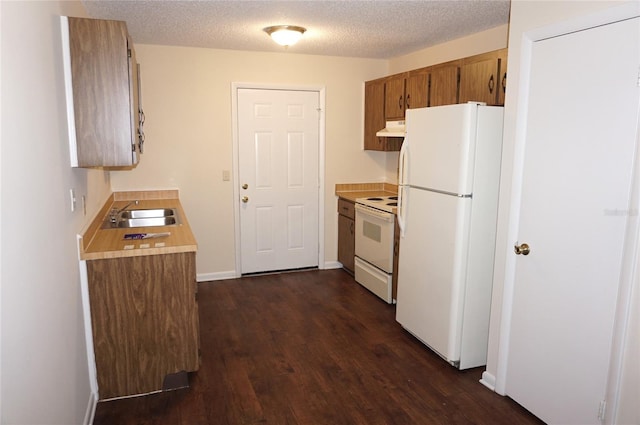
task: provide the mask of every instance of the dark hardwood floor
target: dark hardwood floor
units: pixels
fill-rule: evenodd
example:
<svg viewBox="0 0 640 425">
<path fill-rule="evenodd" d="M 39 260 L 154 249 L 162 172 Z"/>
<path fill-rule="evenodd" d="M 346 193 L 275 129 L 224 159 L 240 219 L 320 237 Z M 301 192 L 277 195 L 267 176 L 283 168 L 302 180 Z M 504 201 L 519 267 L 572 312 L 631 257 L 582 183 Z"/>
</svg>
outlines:
<svg viewBox="0 0 640 425">
<path fill-rule="evenodd" d="M 190 388 L 133 398 L 98 403 L 94 425 L 293 424 L 493 424 L 543 424 L 511 399 L 497 395 L 479 383 L 483 367 L 459 372 L 402 329 L 395 319 L 395 307 L 385 303 L 360 286 L 343 270 L 328 270 L 268 275 L 199 284 L 199 305 L 202 357 L 201 369 L 190 376 Z"/>
</svg>

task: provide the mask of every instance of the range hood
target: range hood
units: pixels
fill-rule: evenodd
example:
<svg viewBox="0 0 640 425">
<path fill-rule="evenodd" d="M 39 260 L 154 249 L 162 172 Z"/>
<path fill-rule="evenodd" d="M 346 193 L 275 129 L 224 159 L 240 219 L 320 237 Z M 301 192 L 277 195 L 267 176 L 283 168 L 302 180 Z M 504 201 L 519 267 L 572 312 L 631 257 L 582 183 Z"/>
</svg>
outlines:
<svg viewBox="0 0 640 425">
<path fill-rule="evenodd" d="M 405 138 L 405 120 L 399 121 L 387 121 L 385 128 L 377 132 L 375 136 L 382 137 L 398 137 Z"/>
</svg>

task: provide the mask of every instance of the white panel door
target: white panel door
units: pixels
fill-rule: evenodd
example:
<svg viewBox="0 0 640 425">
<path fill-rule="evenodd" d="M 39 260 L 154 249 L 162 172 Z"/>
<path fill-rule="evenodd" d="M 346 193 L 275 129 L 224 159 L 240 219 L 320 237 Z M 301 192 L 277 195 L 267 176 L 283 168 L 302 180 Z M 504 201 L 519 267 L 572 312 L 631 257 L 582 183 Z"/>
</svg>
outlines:
<svg viewBox="0 0 640 425">
<path fill-rule="evenodd" d="M 314 91 L 298 91 L 262 89 L 238 89 L 239 174 L 241 250 L 241 265 L 243 274 L 249 273 L 312 267 L 318 266 L 319 138 L 319 93 Z"/>
<path fill-rule="evenodd" d="M 638 212 L 629 210 L 630 192 L 637 138 L 639 48 L 640 19 L 631 19 L 533 43 L 521 198 L 519 214 L 518 244 L 527 243 L 530 247 L 530 254 L 516 256 L 514 289 L 506 382 L 507 394 L 549 424 L 600 424 L 599 415 L 600 404 L 605 398 L 627 217 Z"/>
</svg>

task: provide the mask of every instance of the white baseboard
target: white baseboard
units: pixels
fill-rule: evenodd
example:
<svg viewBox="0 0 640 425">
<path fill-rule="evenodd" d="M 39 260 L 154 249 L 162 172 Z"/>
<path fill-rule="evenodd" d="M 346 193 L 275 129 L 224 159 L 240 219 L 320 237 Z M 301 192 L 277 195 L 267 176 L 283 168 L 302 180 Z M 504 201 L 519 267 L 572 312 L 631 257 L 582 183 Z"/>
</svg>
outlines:
<svg viewBox="0 0 640 425">
<path fill-rule="evenodd" d="M 197 275 L 197 282 L 215 281 L 219 280 L 232 279 L 240 277 L 235 271 L 224 271 L 226 272 L 203 273 Z"/>
<path fill-rule="evenodd" d="M 231 270 L 231 271 L 220 272 L 206 273 L 202 273 L 197 275 L 197 282 L 216 281 L 220 280 L 233 279 L 241 277 L 240 275 L 235 272 L 236 271 Z M 325 261 L 323 269 L 338 269 L 344 267 L 341 263 L 337 261 L 331 261 L 326 263 Z"/>
<path fill-rule="evenodd" d="M 97 404 L 97 395 L 95 392 L 91 392 L 89 399 L 85 416 L 83 423 L 85 425 L 92 425 L 94 420 Z"/>
<path fill-rule="evenodd" d="M 486 387 L 495 392 L 495 376 L 494 376 L 486 371 L 484 371 L 482 375 L 481 379 L 482 380 L 478 381 Z"/>
<path fill-rule="evenodd" d="M 335 269 L 342 268 L 343 266 L 340 262 L 336 261 L 331 261 L 329 262 L 325 262 L 324 267 L 324 269 Z"/>
</svg>

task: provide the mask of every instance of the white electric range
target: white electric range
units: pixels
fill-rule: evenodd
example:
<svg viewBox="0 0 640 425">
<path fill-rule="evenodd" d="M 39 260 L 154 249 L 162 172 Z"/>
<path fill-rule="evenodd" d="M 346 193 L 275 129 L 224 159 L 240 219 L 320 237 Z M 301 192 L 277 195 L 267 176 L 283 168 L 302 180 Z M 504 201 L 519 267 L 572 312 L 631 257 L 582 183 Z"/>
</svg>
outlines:
<svg viewBox="0 0 640 425">
<path fill-rule="evenodd" d="M 397 207 L 397 196 L 381 196 L 379 197 L 356 198 L 356 215 L 355 222 L 356 226 L 355 243 L 355 280 L 363 286 L 388 303 L 393 303 L 392 287 L 394 248 L 395 215 Z"/>
</svg>

